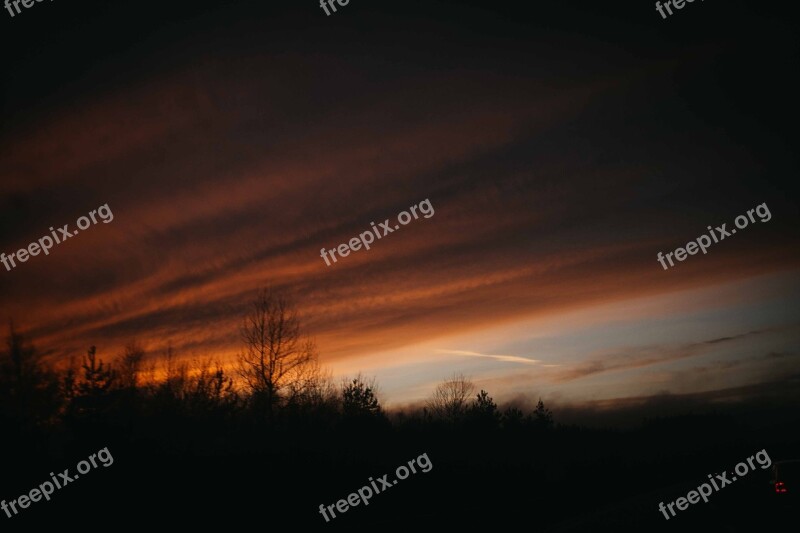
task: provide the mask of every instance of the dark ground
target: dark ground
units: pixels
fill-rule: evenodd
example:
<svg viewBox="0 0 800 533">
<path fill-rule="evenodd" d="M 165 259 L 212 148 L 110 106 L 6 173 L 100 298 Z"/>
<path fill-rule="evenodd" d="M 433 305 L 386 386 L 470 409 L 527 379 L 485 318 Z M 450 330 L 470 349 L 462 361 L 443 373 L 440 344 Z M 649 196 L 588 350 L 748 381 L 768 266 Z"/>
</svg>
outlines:
<svg viewBox="0 0 800 533">
<path fill-rule="evenodd" d="M 622 431 L 558 426 L 552 430 L 522 429 L 449 429 L 423 424 L 365 430 L 350 429 L 258 431 L 224 424 L 186 425 L 174 420 L 159 428 L 112 425 L 80 436 L 63 434 L 32 446 L 6 441 L 2 498 L 11 499 L 48 479 L 48 472 L 74 471 L 78 461 L 106 446 L 115 460 L 111 467 L 99 467 L 55 493 L 50 502 L 38 502 L 3 524 L 29 530 L 40 524 L 79 524 L 91 531 L 107 530 L 115 524 L 237 528 L 251 524 L 266 528 L 282 525 L 311 530 L 367 531 L 377 528 L 405 529 L 430 525 L 495 528 L 523 525 L 545 532 L 587 531 L 601 525 L 615 531 L 694 531 L 704 527 L 717 531 L 757 531 L 796 520 L 797 507 L 780 509 L 768 483 L 768 470 L 759 470 L 711 495 L 709 504 L 698 503 L 667 522 L 657 509 L 658 503 L 674 501 L 707 480 L 707 475 L 727 469 L 764 449 L 773 461 L 800 457 L 800 424 L 796 409 L 785 409 L 778 417 L 773 409 L 766 424 L 753 411 L 746 421 L 739 415 L 701 415 L 652 420 L 641 428 Z M 413 474 L 393 487 L 327 523 L 317 511 L 320 504 L 330 505 L 387 473 L 392 481 L 395 468 L 426 452 L 434 468 Z"/>
</svg>

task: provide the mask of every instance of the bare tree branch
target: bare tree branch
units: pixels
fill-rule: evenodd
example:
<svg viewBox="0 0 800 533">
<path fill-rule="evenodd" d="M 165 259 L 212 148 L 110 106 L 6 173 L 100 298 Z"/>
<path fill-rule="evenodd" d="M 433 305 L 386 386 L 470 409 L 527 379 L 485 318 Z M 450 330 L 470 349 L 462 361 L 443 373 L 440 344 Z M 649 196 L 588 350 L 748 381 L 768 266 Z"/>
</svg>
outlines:
<svg viewBox="0 0 800 533">
<path fill-rule="evenodd" d="M 244 349 L 238 356 L 238 372 L 257 401 L 264 401 L 270 418 L 274 407 L 281 399 L 285 391 L 289 395 L 296 395 L 318 382 L 320 373 L 317 350 L 314 342 L 302 336 L 299 322 L 295 309 L 284 297 L 269 289 L 264 289 L 258 293 L 244 321 L 241 331 Z"/>
<path fill-rule="evenodd" d="M 475 388 L 473 383 L 462 374 L 454 374 L 452 377 L 439 384 L 431 397 L 428 401 L 426 406 L 433 417 L 453 421 L 458 420 L 466 412 L 468 405 L 468 400 L 471 396 Z"/>
</svg>

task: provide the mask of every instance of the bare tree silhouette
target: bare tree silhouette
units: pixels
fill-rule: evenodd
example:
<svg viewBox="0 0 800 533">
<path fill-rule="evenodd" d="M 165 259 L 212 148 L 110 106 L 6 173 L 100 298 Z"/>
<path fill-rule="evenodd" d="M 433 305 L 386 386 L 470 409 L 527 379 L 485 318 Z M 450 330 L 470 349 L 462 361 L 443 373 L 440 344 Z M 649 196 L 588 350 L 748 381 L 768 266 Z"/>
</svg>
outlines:
<svg viewBox="0 0 800 533">
<path fill-rule="evenodd" d="M 314 359 L 306 364 L 299 366 L 292 379 L 287 382 L 284 395 L 287 404 L 296 408 L 300 406 L 315 407 L 336 403 L 338 399 L 338 392 L 333 381 L 332 373 L 328 370 L 323 370 L 315 354 Z"/>
<path fill-rule="evenodd" d="M 230 408 L 236 405 L 239 397 L 234 389 L 234 381 L 225 371 L 221 363 L 208 359 L 193 361 L 191 374 L 184 384 L 181 397 L 188 405 L 189 411 L 201 414 L 205 414 L 217 408 Z"/>
<path fill-rule="evenodd" d="M 475 387 L 473 383 L 462 374 L 454 374 L 452 377 L 444 381 L 437 386 L 432 396 L 427 402 L 426 407 L 432 417 L 453 422 L 462 418 L 466 411 L 468 406 L 468 399 L 474 391 Z"/>
<path fill-rule="evenodd" d="M 250 392 L 253 400 L 259 407 L 263 406 L 270 421 L 284 390 L 295 391 L 306 389 L 316 381 L 319 375 L 318 356 L 315 343 L 311 340 L 302 336 L 299 322 L 296 311 L 286 298 L 269 289 L 262 289 L 254 300 L 241 329 L 241 334 L 244 344 L 244 351 L 238 355 L 238 370 Z"/>
<path fill-rule="evenodd" d="M 189 364 L 185 361 L 178 361 L 171 343 L 169 342 L 164 352 L 163 366 L 164 368 L 164 381 L 156 385 L 156 390 L 162 401 L 171 402 L 176 402 L 181 400 L 189 378 Z M 153 371 L 155 376 L 155 368 Z"/>
</svg>

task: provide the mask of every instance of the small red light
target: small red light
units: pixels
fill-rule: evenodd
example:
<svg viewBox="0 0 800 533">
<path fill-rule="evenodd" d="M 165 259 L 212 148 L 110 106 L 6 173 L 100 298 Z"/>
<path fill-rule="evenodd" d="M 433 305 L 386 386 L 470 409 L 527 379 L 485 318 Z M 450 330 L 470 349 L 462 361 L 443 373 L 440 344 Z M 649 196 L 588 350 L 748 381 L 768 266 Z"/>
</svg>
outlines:
<svg viewBox="0 0 800 533">
<path fill-rule="evenodd" d="M 775 484 L 775 492 L 778 493 L 786 493 L 787 489 L 784 482 L 778 482 L 776 483 Z"/>
</svg>

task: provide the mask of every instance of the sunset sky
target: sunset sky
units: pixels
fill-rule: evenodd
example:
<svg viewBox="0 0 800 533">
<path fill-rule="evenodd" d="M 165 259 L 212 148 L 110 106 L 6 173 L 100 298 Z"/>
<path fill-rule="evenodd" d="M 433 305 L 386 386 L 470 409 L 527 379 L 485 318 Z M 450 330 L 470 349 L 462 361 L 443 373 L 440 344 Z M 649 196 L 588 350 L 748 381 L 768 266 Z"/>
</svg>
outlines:
<svg viewBox="0 0 800 533">
<path fill-rule="evenodd" d="M 4 64 L 0 142 L 0 251 L 9 254 L 106 203 L 115 215 L 10 271 L 0 265 L 0 318 L 12 319 L 53 362 L 84 353 L 91 344 L 110 360 L 135 338 L 157 356 L 169 342 L 183 358 L 214 356 L 231 363 L 241 346 L 237 329 L 249 301 L 262 286 L 278 288 L 295 300 L 306 332 L 317 340 L 322 362 L 338 377 L 362 372 L 377 378 L 385 404 L 399 406 L 425 399 L 441 379 L 462 372 L 500 401 L 537 398 L 573 403 L 708 392 L 714 400 L 737 399 L 737 392 L 800 379 L 800 329 L 796 130 L 797 44 L 777 13 L 753 12 L 747 43 L 725 17 L 742 19 L 742 3 L 694 5 L 666 25 L 647 2 L 585 8 L 548 6 L 533 20 L 508 7 L 480 10 L 478 2 L 372 3 L 354 0 L 328 18 L 314 1 L 272 11 L 253 2 L 221 3 L 215 8 L 126 10 L 92 2 L 82 6 L 46 2 L 2 25 L 7 37 L 37 44 L 15 48 Z M 436 215 L 417 220 L 328 267 L 319 255 L 428 198 Z M 771 215 L 665 271 L 655 258 L 681 246 L 765 202 Z M 141 25 L 92 24 L 99 17 L 133 17 Z"/>
</svg>

